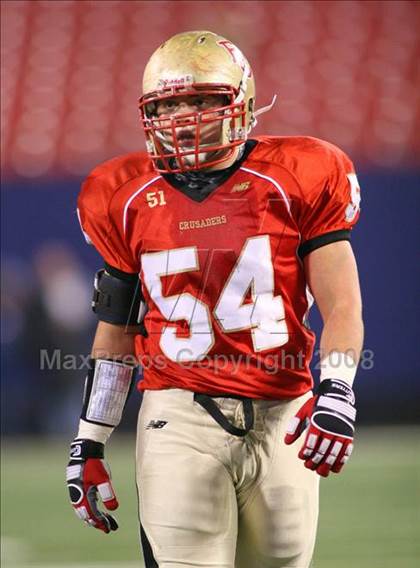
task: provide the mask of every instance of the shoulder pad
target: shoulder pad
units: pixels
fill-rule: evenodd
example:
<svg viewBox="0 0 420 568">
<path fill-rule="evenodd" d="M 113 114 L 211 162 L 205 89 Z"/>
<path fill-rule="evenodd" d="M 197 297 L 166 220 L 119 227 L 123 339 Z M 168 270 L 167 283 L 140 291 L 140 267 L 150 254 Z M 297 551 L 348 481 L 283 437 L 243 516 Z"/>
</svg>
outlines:
<svg viewBox="0 0 420 568">
<path fill-rule="evenodd" d="M 153 167 L 147 153 L 143 152 L 128 154 L 111 159 L 99 165 L 93 169 L 84 182 L 78 200 L 78 209 L 85 208 L 89 210 L 106 213 L 108 210 L 109 204 L 116 191 L 130 181 L 147 176 L 154 173 Z"/>
<path fill-rule="evenodd" d="M 310 163 L 317 170 L 328 170 L 339 161 L 344 160 L 350 161 L 344 152 L 339 148 L 333 144 L 317 138 L 308 136 L 292 136 L 288 137 L 274 136 L 261 136 L 256 138 L 259 143 L 257 147 L 250 156 L 250 160 L 259 160 L 280 165 L 294 172 L 307 168 Z"/>
<path fill-rule="evenodd" d="M 323 140 L 308 136 L 274 137 L 258 137 L 259 144 L 251 154 L 248 160 L 266 163 L 268 167 L 279 167 L 291 174 L 298 186 L 298 194 L 305 199 L 315 198 L 326 185 L 333 185 L 333 181 L 344 172 L 349 173 L 354 172 L 354 166 L 346 154 L 336 146 Z"/>
</svg>

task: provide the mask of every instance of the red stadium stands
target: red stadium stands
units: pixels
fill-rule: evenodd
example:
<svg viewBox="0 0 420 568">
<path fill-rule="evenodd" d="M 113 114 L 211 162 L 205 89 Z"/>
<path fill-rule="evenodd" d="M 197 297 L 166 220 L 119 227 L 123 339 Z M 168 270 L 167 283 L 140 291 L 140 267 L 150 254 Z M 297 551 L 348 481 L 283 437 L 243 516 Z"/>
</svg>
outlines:
<svg viewBox="0 0 420 568">
<path fill-rule="evenodd" d="M 327 139 L 343 147 L 356 161 L 389 167 L 418 164 L 420 151 L 419 56 L 420 3 L 412 1 L 199 1 L 21 1 L 2 1 L 2 67 L 1 102 L 2 167 L 7 176 L 39 177 L 52 174 L 83 175 L 97 163 L 111 156 L 145 147 L 137 118 L 137 99 L 140 93 L 142 69 L 149 55 L 167 36 L 189 29 L 209 29 L 226 36 L 241 47 L 253 64 L 258 88 L 257 106 L 268 104 L 274 92 L 279 96 L 276 108 L 261 118 L 258 131 L 276 134 L 307 134 Z"/>
</svg>

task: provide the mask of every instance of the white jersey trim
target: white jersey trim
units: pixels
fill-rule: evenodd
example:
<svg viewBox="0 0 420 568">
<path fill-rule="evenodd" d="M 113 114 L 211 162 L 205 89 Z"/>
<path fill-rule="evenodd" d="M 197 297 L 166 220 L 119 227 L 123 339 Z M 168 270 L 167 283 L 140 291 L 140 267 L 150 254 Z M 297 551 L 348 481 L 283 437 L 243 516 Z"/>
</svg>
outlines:
<svg viewBox="0 0 420 568">
<path fill-rule="evenodd" d="M 276 188 L 278 191 L 282 196 L 287 208 L 290 217 L 292 217 L 290 207 L 289 199 L 286 193 L 277 181 L 270 177 L 245 167 L 240 167 L 240 170 L 242 170 L 246 172 L 254 175 L 272 183 Z"/>
<path fill-rule="evenodd" d="M 151 185 L 159 179 L 161 179 L 162 176 L 159 175 L 150 180 L 136 191 L 128 200 L 125 205 L 123 215 L 123 225 L 124 235 L 126 232 L 127 212 L 133 200 L 145 189 Z"/>
</svg>

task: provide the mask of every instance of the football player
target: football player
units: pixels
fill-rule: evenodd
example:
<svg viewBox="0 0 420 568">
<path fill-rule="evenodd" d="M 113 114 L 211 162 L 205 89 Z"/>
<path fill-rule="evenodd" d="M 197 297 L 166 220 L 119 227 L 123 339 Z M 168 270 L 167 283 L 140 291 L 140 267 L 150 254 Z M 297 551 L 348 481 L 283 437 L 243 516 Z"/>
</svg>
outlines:
<svg viewBox="0 0 420 568">
<path fill-rule="evenodd" d="M 72 444 L 67 474 L 71 501 L 78 516 L 88 524 L 107 533 L 118 528 L 110 512 L 119 506 L 104 459 L 104 446 L 120 419 L 135 376 L 135 362 L 143 367 L 143 378 L 138 384 L 143 396 L 138 423 L 136 459 L 142 546 L 147 567 L 309 567 L 313 553 L 317 523 L 319 478 L 340 472 L 352 452 L 356 408 L 352 387 L 362 343 L 361 301 L 355 260 L 350 243 L 350 232 L 359 215 L 360 190 L 351 160 L 333 144 L 310 137 L 249 136 L 259 114 L 270 107 L 256 110 L 254 76 L 243 53 L 227 39 L 205 30 L 176 34 L 155 51 L 145 68 L 139 108 L 148 150 L 117 157 L 95 168 L 84 183 L 77 206 L 83 231 L 104 259 L 104 267 L 96 274 L 93 307 L 99 319 L 85 391 L 78 435 Z M 320 386 L 315 390 L 310 368 L 315 338 L 306 318 L 314 297 L 324 322 L 321 340 Z M 108 511 L 98 506 L 99 496 Z"/>
</svg>

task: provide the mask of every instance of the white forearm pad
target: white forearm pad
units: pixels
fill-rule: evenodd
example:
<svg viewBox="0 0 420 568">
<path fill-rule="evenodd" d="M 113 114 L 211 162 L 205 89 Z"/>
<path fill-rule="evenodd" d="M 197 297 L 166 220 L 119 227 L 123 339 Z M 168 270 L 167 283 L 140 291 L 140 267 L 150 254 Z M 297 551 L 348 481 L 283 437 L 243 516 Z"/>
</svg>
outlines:
<svg viewBox="0 0 420 568">
<path fill-rule="evenodd" d="M 331 351 L 328 355 L 321 360 L 320 365 L 321 370 L 320 379 L 322 381 L 326 379 L 335 379 L 345 381 L 351 388 L 354 381 L 357 369 L 357 364 L 352 356 L 346 353 L 335 351 Z"/>
<path fill-rule="evenodd" d="M 81 417 L 87 421 L 110 427 L 114 427 L 118 425 L 121 419 L 123 410 L 132 384 L 135 372 L 135 367 L 116 361 L 110 361 L 102 359 L 95 359 L 94 364 L 93 377 L 91 371 L 88 375 L 86 386 L 84 410 Z"/>
<path fill-rule="evenodd" d="M 77 438 L 91 440 L 105 444 L 108 440 L 114 429 L 113 427 L 109 427 L 84 421 L 83 419 L 80 419 L 79 424 L 79 428 Z"/>
</svg>

